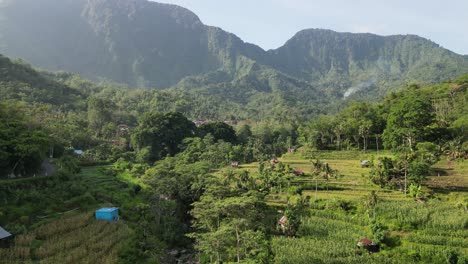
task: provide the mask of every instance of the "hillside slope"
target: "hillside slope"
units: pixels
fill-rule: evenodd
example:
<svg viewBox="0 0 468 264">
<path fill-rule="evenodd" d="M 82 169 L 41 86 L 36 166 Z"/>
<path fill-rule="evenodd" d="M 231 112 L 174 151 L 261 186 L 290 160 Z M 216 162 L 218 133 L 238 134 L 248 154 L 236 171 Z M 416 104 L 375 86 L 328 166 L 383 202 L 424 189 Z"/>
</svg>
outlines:
<svg viewBox="0 0 468 264">
<path fill-rule="evenodd" d="M 28 64 L 20 60 L 14 62 L 0 54 L 0 100 L 19 100 L 31 103 L 45 103 L 65 107 L 84 107 L 83 101 L 86 97 L 83 92 L 72 88 L 60 82 L 58 82 L 48 77 L 44 74 L 34 69 Z"/>
<path fill-rule="evenodd" d="M 269 64 L 279 70 L 297 78 L 303 79 L 347 97 L 358 91 L 373 92 L 375 96 L 383 97 L 389 89 L 409 82 L 437 83 L 449 78 L 455 77 L 468 72 L 468 59 L 443 48 L 437 44 L 421 37 L 413 35 L 395 35 L 386 37 L 370 34 L 339 33 L 330 30 L 310 29 L 299 32 L 282 47 L 276 50 L 269 51 Z"/>
</svg>

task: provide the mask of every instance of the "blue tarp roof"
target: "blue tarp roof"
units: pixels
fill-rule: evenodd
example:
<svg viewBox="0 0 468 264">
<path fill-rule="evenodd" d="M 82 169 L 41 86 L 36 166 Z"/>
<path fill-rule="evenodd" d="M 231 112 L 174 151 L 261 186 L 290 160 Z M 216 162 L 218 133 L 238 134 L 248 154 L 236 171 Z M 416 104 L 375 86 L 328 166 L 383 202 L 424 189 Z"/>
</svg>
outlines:
<svg viewBox="0 0 468 264">
<path fill-rule="evenodd" d="M 74 153 L 80 155 L 84 154 L 84 151 L 79 149 L 75 149 L 74 152 Z"/>
<path fill-rule="evenodd" d="M 119 209 L 115 207 L 110 207 L 108 208 L 102 208 L 98 210 L 95 211 L 97 212 L 112 212 Z"/>
<path fill-rule="evenodd" d="M 2 239 L 12 236 L 12 234 L 8 232 L 4 229 L 1 227 L 0 228 L 0 239 Z"/>
</svg>

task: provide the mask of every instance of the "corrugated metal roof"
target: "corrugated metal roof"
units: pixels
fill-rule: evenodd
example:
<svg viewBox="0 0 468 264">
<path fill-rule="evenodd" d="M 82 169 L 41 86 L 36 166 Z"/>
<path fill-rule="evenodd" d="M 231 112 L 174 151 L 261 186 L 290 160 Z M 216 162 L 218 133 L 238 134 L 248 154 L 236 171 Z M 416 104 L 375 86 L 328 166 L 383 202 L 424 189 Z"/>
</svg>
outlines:
<svg viewBox="0 0 468 264">
<path fill-rule="evenodd" d="M 96 211 L 97 212 L 112 212 L 116 210 L 118 210 L 118 208 L 114 207 L 110 207 L 112 208 L 102 208 Z"/>
<path fill-rule="evenodd" d="M 12 234 L 8 232 L 4 229 L 1 227 L 0 228 L 0 239 L 2 239 L 12 236 Z"/>
<path fill-rule="evenodd" d="M 365 238 L 361 238 L 363 239 L 360 239 L 358 243 L 361 243 L 367 246 L 372 245 L 373 242 L 369 239 Z"/>
<path fill-rule="evenodd" d="M 288 220 L 286 216 L 282 216 L 280 220 L 279 219 L 278 224 L 282 225 L 286 224 Z"/>
</svg>

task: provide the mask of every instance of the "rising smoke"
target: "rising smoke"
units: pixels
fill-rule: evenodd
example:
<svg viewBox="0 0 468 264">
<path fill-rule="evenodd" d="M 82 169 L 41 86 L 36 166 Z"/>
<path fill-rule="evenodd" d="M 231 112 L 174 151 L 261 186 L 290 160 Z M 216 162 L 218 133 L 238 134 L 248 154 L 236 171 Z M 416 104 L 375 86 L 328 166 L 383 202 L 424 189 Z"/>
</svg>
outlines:
<svg viewBox="0 0 468 264">
<path fill-rule="evenodd" d="M 358 84 L 358 85 L 348 88 L 348 89 L 344 94 L 343 99 L 345 99 L 352 95 L 353 94 L 368 88 L 375 84 L 377 80 L 373 79 L 369 79 L 369 80 L 363 82 Z"/>
</svg>

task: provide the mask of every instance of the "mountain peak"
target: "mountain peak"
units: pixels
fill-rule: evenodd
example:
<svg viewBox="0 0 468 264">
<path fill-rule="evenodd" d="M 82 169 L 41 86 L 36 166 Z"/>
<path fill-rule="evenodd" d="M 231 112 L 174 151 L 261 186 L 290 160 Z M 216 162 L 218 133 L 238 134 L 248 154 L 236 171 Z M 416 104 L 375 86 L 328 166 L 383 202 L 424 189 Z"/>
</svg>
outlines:
<svg viewBox="0 0 468 264">
<path fill-rule="evenodd" d="M 65 70 L 81 74 L 93 80 L 107 79 L 137 87 L 151 87 L 166 88 L 176 85 L 182 80 L 198 80 L 185 87 L 198 88 L 203 85 L 225 83 L 240 79 L 247 86 L 258 85 L 267 89 L 275 83 L 265 76 L 286 76 L 282 83 L 277 81 L 276 86 L 287 86 L 294 77 L 299 82 L 306 82 L 340 98 L 348 88 L 372 79 L 376 90 L 387 90 L 409 80 L 430 83 L 457 76 L 468 71 L 468 58 L 447 51 L 429 40 L 413 35 L 381 36 L 369 33 L 343 33 L 330 30 L 313 28 L 300 31 L 279 49 L 266 51 L 252 44 L 246 43 L 238 37 L 219 28 L 204 25 L 196 14 L 182 7 L 142 0 L 15 0 L 0 8 L 0 16 L 4 19 L 0 25 L 0 52 L 14 58 L 20 57 L 39 67 L 50 70 Z"/>
</svg>

